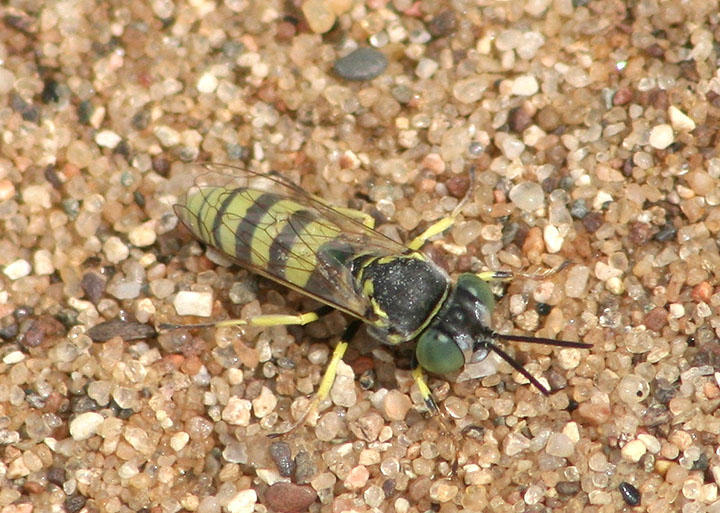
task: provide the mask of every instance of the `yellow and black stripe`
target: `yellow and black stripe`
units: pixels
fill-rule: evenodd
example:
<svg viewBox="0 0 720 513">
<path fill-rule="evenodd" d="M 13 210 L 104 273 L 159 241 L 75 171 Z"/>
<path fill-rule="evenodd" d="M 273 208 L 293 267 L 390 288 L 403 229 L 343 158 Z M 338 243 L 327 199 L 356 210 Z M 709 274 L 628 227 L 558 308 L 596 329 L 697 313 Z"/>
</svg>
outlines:
<svg viewBox="0 0 720 513">
<path fill-rule="evenodd" d="M 352 304 L 346 305 L 350 296 L 357 303 L 357 298 L 352 292 L 350 261 L 356 254 L 356 250 L 339 237 L 343 230 L 331 221 L 298 202 L 283 195 L 247 188 L 201 187 L 188 194 L 183 204 L 176 207 L 177 215 L 196 237 L 237 260 L 240 264 L 288 285 L 334 306 L 345 306 L 344 310 L 352 309 L 352 313 L 364 314 L 368 308 Z M 339 285 L 345 283 L 345 294 Z"/>
</svg>

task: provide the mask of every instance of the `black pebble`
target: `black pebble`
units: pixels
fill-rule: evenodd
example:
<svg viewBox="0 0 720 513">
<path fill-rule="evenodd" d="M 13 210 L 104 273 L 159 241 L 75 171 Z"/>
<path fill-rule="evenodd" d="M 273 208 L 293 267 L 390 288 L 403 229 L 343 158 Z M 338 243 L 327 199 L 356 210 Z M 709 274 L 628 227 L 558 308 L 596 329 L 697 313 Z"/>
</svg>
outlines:
<svg viewBox="0 0 720 513">
<path fill-rule="evenodd" d="M 631 484 L 627 482 L 622 482 L 619 486 L 620 492 L 624 500 L 628 505 L 632 506 L 636 506 L 640 504 L 641 500 L 641 495 L 639 491 L 636 487 Z"/>
</svg>

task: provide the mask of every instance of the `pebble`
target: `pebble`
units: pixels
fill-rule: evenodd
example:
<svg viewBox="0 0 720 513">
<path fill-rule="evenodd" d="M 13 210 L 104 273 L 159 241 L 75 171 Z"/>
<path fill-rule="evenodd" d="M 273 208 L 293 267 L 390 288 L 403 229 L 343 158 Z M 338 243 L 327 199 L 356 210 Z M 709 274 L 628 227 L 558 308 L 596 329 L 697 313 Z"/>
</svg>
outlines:
<svg viewBox="0 0 720 513">
<path fill-rule="evenodd" d="M 103 252 L 110 263 L 117 264 L 128 258 L 130 251 L 126 244 L 117 236 L 111 236 L 103 243 Z"/>
<path fill-rule="evenodd" d="M 533 505 L 539 503 L 543 499 L 545 490 L 541 486 L 537 485 L 530 485 L 527 489 L 523 497 L 524 502 L 528 505 Z"/>
<path fill-rule="evenodd" d="M 651 146 L 656 149 L 665 149 L 674 142 L 674 135 L 672 126 L 668 124 L 661 124 L 652 128 L 650 132 L 648 141 Z"/>
<path fill-rule="evenodd" d="M 359 438 L 368 442 L 372 442 L 378 439 L 380 432 L 384 425 L 384 419 L 377 413 L 372 412 L 362 416 L 354 422 L 350 422 L 350 430 Z"/>
<path fill-rule="evenodd" d="M 645 444 L 641 440 L 636 439 L 627 443 L 621 450 L 621 454 L 623 458 L 629 461 L 633 462 L 637 462 L 644 456 L 647 451 Z"/>
<path fill-rule="evenodd" d="M 568 271 L 567 280 L 565 283 L 565 293 L 568 297 L 575 298 L 580 298 L 584 296 L 590 274 L 590 267 L 579 265 L 575 265 Z"/>
<path fill-rule="evenodd" d="M 452 92 L 454 97 L 461 103 L 470 104 L 478 102 L 482 97 L 488 85 L 487 80 L 483 77 L 476 75 L 472 75 L 472 76 L 458 80 L 453 86 Z"/>
<path fill-rule="evenodd" d="M 439 68 L 439 63 L 435 60 L 427 58 L 421 58 L 418 63 L 415 69 L 415 73 L 419 78 L 424 79 L 428 79 L 432 77 Z"/>
<path fill-rule="evenodd" d="M 44 249 L 40 249 L 33 254 L 33 270 L 36 275 L 50 275 L 55 272 L 55 268 L 53 262 L 52 255 L 49 250 Z"/>
<path fill-rule="evenodd" d="M 94 412 L 86 412 L 77 416 L 70 422 L 69 431 L 72 438 L 77 441 L 85 440 L 95 435 L 100 425 L 104 422 L 104 418 L 101 414 Z"/>
<path fill-rule="evenodd" d="M 522 210 L 528 212 L 533 212 L 542 207 L 545 201 L 544 194 L 541 185 L 535 182 L 523 182 L 512 187 L 509 193 L 510 201 L 516 206 Z"/>
<path fill-rule="evenodd" d="M 95 135 L 95 142 L 99 145 L 97 146 L 113 149 L 120 143 L 122 139 L 120 135 L 110 130 L 102 130 Z"/>
<path fill-rule="evenodd" d="M 619 486 L 619 490 L 621 494 L 623 499 L 628 505 L 633 506 L 638 506 L 641 501 L 641 495 L 639 491 L 636 487 L 631 484 L 627 482 L 621 482 Z"/>
<path fill-rule="evenodd" d="M 580 483 L 576 481 L 559 481 L 555 487 L 559 495 L 564 496 L 572 496 L 577 494 L 580 490 Z"/>
<path fill-rule="evenodd" d="M 409 397 L 396 389 L 391 389 L 385 396 L 383 402 L 383 412 L 388 419 L 392 421 L 404 420 L 412 404 L 412 403 Z"/>
<path fill-rule="evenodd" d="M 508 456 L 512 457 L 526 450 L 530 447 L 530 440 L 526 437 L 519 433 L 509 433 L 503 441 L 504 453 Z"/>
<path fill-rule="evenodd" d="M 622 401 L 628 404 L 635 404 L 643 401 L 649 396 L 650 388 L 648 381 L 636 374 L 628 374 L 622 378 L 617 387 L 618 395 Z"/>
<path fill-rule="evenodd" d="M 332 28 L 336 21 L 336 15 L 331 9 L 326 0 L 307 0 L 302 5 L 302 11 L 309 26 L 312 31 L 317 34 L 321 34 L 327 32 Z"/>
<path fill-rule="evenodd" d="M 290 477 L 294 474 L 296 466 L 295 462 L 292 457 L 290 446 L 285 442 L 275 442 L 270 445 L 269 452 L 281 476 L 286 477 Z"/>
<path fill-rule="evenodd" d="M 368 469 L 363 465 L 359 465 L 351 469 L 344 481 L 344 486 L 351 490 L 358 490 L 363 488 L 367 482 L 370 475 Z"/>
<path fill-rule="evenodd" d="M 181 136 L 179 132 L 166 125 L 157 125 L 153 131 L 154 134 L 160 142 L 164 147 L 172 147 L 180 144 L 181 140 Z"/>
<path fill-rule="evenodd" d="M 12 351 L 4 355 L 2 359 L 3 363 L 8 365 L 12 365 L 20 362 L 24 360 L 25 356 L 22 351 L 16 350 L 17 351 Z"/>
<path fill-rule="evenodd" d="M 511 94 L 521 96 L 531 96 L 535 94 L 539 91 L 539 85 L 536 78 L 531 75 L 523 75 L 516 78 L 513 82 L 511 90 Z"/>
<path fill-rule="evenodd" d="M 193 316 L 208 317 L 212 316 L 213 296 L 212 292 L 179 291 L 176 295 L 173 304 L 178 315 L 184 316 L 189 315 Z"/>
<path fill-rule="evenodd" d="M 228 503 L 226 507 L 228 513 L 251 513 L 254 511 L 257 500 L 257 495 L 254 489 L 246 489 L 238 492 Z"/>
<path fill-rule="evenodd" d="M 367 47 L 362 47 L 355 50 L 349 54 L 337 60 L 333 67 L 334 72 L 342 78 L 353 81 L 367 81 L 377 77 L 384 72 L 387 67 L 388 63 L 387 59 L 383 53 L 373 48 Z"/>
<path fill-rule="evenodd" d="M 559 252 L 562 248 L 564 242 L 564 238 L 556 226 L 549 224 L 544 227 L 543 233 L 543 237 L 547 251 L 550 253 L 555 253 Z"/>
<path fill-rule="evenodd" d="M 211 93 L 215 91 L 218 85 L 218 80 L 216 76 L 210 72 L 206 72 L 201 75 L 197 82 L 196 87 L 198 92 L 207 94 Z"/>
<path fill-rule="evenodd" d="M 188 442 L 190 438 L 188 432 L 181 431 L 174 434 L 170 437 L 169 445 L 175 452 L 179 452 L 184 449 Z"/>
<path fill-rule="evenodd" d="M 229 399 L 227 404 L 223 410 L 221 415 L 223 420 L 234 425 L 247 426 L 249 425 L 252 405 L 250 401 L 233 396 Z"/>
<path fill-rule="evenodd" d="M 136 450 L 145 456 L 149 456 L 155 451 L 156 447 L 153 441 L 146 431 L 136 426 L 127 425 L 123 432 L 123 438 Z"/>
<path fill-rule="evenodd" d="M 574 452 L 574 443 L 566 434 L 562 433 L 552 432 L 549 437 L 545 449 L 546 453 L 552 456 L 555 456 L 563 458 L 569 458 Z"/>
<path fill-rule="evenodd" d="M 674 106 L 670 106 L 668 109 L 668 115 L 673 129 L 679 132 L 690 132 L 695 130 L 696 126 L 695 122 L 688 116 L 678 108 Z"/>
<path fill-rule="evenodd" d="M 32 269 L 31 264 L 27 260 L 19 259 L 12 262 L 3 268 L 3 273 L 11 280 L 16 280 L 27 276 L 31 273 Z"/>
<path fill-rule="evenodd" d="M 274 410 L 277 404 L 277 399 L 270 389 L 264 386 L 263 385 L 260 395 L 252 401 L 254 415 L 258 418 L 264 418 Z"/>
<path fill-rule="evenodd" d="M 330 397 L 333 403 L 339 406 L 350 407 L 354 405 L 357 401 L 357 394 L 355 388 L 355 378 L 353 368 L 341 361 L 337 364 L 336 373 L 336 377 L 330 392 Z"/>
<path fill-rule="evenodd" d="M 442 479 L 434 482 L 430 488 L 429 492 L 430 498 L 434 501 L 442 503 L 452 501 L 458 493 L 459 490 L 457 486 L 446 480 Z"/>
<path fill-rule="evenodd" d="M 270 510 L 282 513 L 299 513 L 307 510 L 317 499 L 317 492 L 309 486 L 302 486 L 292 483 L 282 482 L 278 482 L 273 484 L 264 492 L 264 500 L 265 504 Z"/>
<path fill-rule="evenodd" d="M 131 244 L 136 247 L 146 247 L 150 246 L 156 242 L 157 234 L 155 228 L 155 222 L 151 220 L 141 224 L 132 228 L 128 234 L 128 239 Z"/>
</svg>

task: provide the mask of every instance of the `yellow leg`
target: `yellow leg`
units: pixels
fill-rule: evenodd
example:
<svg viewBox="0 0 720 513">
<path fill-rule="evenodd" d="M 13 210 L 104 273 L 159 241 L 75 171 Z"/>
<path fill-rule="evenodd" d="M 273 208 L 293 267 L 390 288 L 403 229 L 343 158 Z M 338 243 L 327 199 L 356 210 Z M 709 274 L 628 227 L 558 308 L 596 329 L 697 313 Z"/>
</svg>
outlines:
<svg viewBox="0 0 720 513">
<path fill-rule="evenodd" d="M 421 234 L 413 239 L 407 246 L 411 250 L 419 250 L 425 242 L 432 237 L 445 231 L 453 225 L 461 210 L 470 200 L 474 192 L 475 176 L 475 171 L 472 167 L 469 171 L 470 179 L 470 185 L 464 198 L 458 204 L 450 215 L 437 221 L 430 226 Z"/>
<path fill-rule="evenodd" d="M 304 424 L 307 420 L 318 408 L 321 402 L 328 397 L 336 376 L 338 364 L 343 357 L 348 347 L 348 342 L 344 341 L 340 341 L 334 349 L 330 362 L 326 369 L 316 393 L 305 411 L 301 416 L 290 428 L 283 432 L 269 434 L 272 439 L 289 433 L 293 431 Z"/>
<path fill-rule="evenodd" d="M 455 215 L 443 218 L 429 226 L 425 231 L 411 241 L 407 246 L 410 250 L 419 250 L 428 239 L 445 231 L 453 225 L 455 221 Z"/>
<path fill-rule="evenodd" d="M 324 373 L 317 391 L 303 415 L 286 431 L 268 435 L 272 438 L 284 435 L 293 431 L 304 424 L 310 415 L 315 412 L 320 405 L 329 395 L 336 376 L 338 364 L 342 359 L 348 347 L 349 343 L 352 339 L 361 325 L 361 321 L 354 321 L 349 324 L 344 333 L 341 340 L 334 349 L 331 359 Z"/>
<path fill-rule="evenodd" d="M 439 409 L 426 382 L 422 371 L 422 367 L 418 364 L 412 371 L 412 376 L 420 392 L 422 398 L 428 410 L 433 414 L 438 413 Z"/>
<path fill-rule="evenodd" d="M 477 277 L 484 281 L 511 281 L 513 278 L 513 273 L 509 271 L 487 271 L 483 272 L 477 273 Z"/>
<path fill-rule="evenodd" d="M 284 325 L 304 325 L 318 320 L 319 316 L 316 312 L 306 312 L 308 313 L 294 315 L 292 314 L 274 314 L 260 315 L 246 320 L 242 319 L 231 319 L 217 322 L 213 325 L 216 327 L 236 326 L 249 325 L 266 327 Z"/>
<path fill-rule="evenodd" d="M 215 322 L 188 324 L 176 324 L 164 323 L 159 325 L 160 330 L 168 330 L 184 328 L 226 327 L 229 326 L 243 326 L 247 325 L 265 327 L 285 325 L 305 325 L 315 321 L 333 310 L 331 307 L 323 306 L 314 311 L 301 314 L 273 314 L 261 315 L 247 319 L 229 319 Z"/>
</svg>

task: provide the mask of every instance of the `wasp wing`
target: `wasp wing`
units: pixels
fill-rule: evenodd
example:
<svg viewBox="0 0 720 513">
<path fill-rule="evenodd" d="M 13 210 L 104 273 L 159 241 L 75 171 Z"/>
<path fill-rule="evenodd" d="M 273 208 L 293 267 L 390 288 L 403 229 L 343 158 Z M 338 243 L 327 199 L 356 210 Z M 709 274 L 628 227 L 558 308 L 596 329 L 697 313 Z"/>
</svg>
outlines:
<svg viewBox="0 0 720 513">
<path fill-rule="evenodd" d="M 175 208 L 179 217 L 196 237 L 219 250 L 242 266 L 344 312 L 370 323 L 374 321 L 367 296 L 357 289 L 351 269 L 354 259 L 362 255 L 385 256 L 401 254 L 407 248 L 360 222 L 361 215 L 351 215 L 328 204 L 276 173 L 260 174 L 225 165 L 212 164 L 205 167 L 211 170 L 200 175 L 191 189 Z"/>
</svg>

